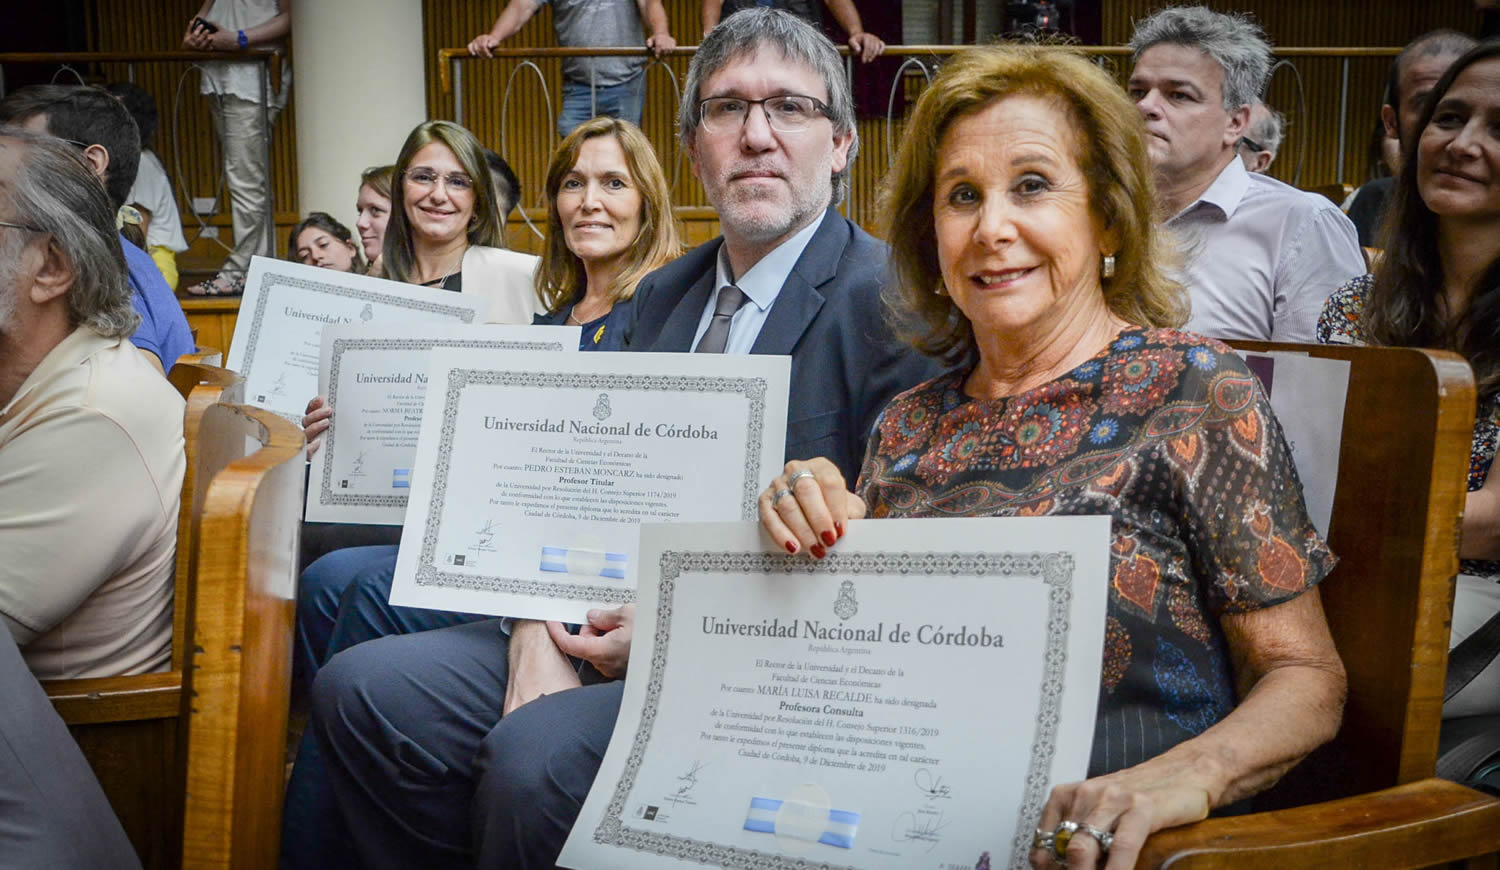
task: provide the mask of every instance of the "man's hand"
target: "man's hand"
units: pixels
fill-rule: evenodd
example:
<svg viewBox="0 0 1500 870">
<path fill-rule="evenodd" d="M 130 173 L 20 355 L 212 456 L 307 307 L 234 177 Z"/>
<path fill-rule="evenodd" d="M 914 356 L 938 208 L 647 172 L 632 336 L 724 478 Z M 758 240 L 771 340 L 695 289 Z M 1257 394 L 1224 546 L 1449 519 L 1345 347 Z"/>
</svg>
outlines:
<svg viewBox="0 0 1500 870">
<path fill-rule="evenodd" d="M 196 18 L 189 21 L 182 42 L 183 48 L 187 50 L 209 51 L 213 50 L 212 39 L 213 34 L 206 28 L 198 25 Z"/>
<path fill-rule="evenodd" d="M 468 50 L 471 55 L 489 58 L 493 56 L 491 51 L 499 45 L 501 40 L 489 33 L 485 33 L 474 37 L 468 44 Z"/>
<path fill-rule="evenodd" d="M 886 43 L 878 37 L 868 32 L 861 32 L 849 35 L 848 44 L 855 57 L 863 62 L 868 63 L 885 51 Z"/>
<path fill-rule="evenodd" d="M 579 687 L 581 683 L 572 663 L 553 642 L 544 623 L 528 620 L 515 622 L 511 634 L 509 652 L 509 672 L 502 714 L 507 715 L 521 706 L 543 695 Z"/>
<path fill-rule="evenodd" d="M 647 47 L 653 51 L 655 57 L 659 58 L 676 48 L 677 44 L 676 39 L 667 32 L 661 32 L 648 38 L 646 43 Z"/>
<path fill-rule="evenodd" d="M 629 604 L 615 610 L 590 610 L 587 615 L 588 622 L 582 626 L 576 636 L 568 633 L 561 623 L 549 622 L 547 628 L 553 642 L 559 650 L 568 655 L 588 661 L 603 675 L 612 679 L 624 677 L 628 666 L 635 605 Z"/>
</svg>

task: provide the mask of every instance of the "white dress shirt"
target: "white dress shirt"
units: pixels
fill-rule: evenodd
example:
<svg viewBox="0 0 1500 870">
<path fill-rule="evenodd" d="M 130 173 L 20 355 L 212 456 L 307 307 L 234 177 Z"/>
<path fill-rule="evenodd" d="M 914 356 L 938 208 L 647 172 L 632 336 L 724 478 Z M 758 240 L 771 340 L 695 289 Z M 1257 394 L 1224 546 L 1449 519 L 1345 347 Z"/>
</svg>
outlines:
<svg viewBox="0 0 1500 870">
<path fill-rule="evenodd" d="M 724 354 L 749 354 L 767 318 L 770 309 L 799 258 L 827 215 L 826 210 L 816 219 L 768 253 L 736 281 L 728 260 L 726 246 L 721 244 L 718 255 L 716 285 L 701 316 L 693 343 L 695 349 L 711 322 L 720 289 L 734 283 L 748 298 L 731 319 L 730 330 Z"/>
<path fill-rule="evenodd" d="M 1184 329 L 1215 338 L 1314 343 L 1317 321 L 1325 301 L 1336 288 L 1367 271 L 1354 226 L 1335 204 L 1321 196 L 1296 189 L 1263 174 L 1248 172 L 1238 158 L 1233 158 L 1198 200 L 1167 221 L 1183 249 L 1182 274 L 1178 276 L 1190 295 L 1193 314 Z"/>
<path fill-rule="evenodd" d="M 164 247 L 179 254 L 188 248 L 183 232 L 180 216 L 167 174 L 160 160 L 152 150 L 142 150 L 140 158 L 138 174 L 126 202 L 138 203 L 150 210 L 152 214 L 146 238 L 147 247 Z"/>
</svg>

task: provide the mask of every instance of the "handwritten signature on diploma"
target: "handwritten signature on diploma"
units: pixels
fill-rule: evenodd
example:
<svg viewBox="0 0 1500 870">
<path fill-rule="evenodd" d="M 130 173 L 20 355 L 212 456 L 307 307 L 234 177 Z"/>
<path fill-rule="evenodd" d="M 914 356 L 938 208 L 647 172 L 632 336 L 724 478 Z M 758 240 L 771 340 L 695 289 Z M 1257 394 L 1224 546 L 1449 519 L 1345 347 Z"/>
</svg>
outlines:
<svg viewBox="0 0 1500 870">
<path fill-rule="evenodd" d="M 941 840 L 941 831 L 949 826 L 950 822 L 946 820 L 943 812 L 931 807 L 924 807 L 919 809 L 903 812 L 897 816 L 893 825 L 892 838 L 895 843 L 908 842 L 926 844 L 925 851 L 930 852 Z"/>
<path fill-rule="evenodd" d="M 674 793 L 665 798 L 665 802 L 675 805 L 685 802 L 692 802 L 691 793 L 699 782 L 698 775 L 706 765 L 695 760 L 689 770 L 685 773 L 677 777 L 680 784 Z"/>
<path fill-rule="evenodd" d="M 946 799 L 951 797 L 951 789 L 945 784 L 940 776 L 936 776 L 923 767 L 914 772 L 914 783 L 917 789 L 926 799 Z"/>
</svg>

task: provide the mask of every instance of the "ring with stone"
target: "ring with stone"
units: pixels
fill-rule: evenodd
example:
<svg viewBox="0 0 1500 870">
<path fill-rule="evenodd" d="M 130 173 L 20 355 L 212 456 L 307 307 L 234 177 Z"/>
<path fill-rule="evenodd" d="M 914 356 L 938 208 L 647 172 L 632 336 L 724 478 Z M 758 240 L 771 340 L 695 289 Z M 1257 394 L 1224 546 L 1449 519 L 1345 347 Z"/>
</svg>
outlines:
<svg viewBox="0 0 1500 870">
<path fill-rule="evenodd" d="M 772 498 L 772 503 L 773 509 L 782 498 L 791 494 L 791 488 L 783 488 L 773 493 Z"/>
<path fill-rule="evenodd" d="M 796 483 L 803 478 L 815 478 L 816 476 L 812 471 L 805 469 L 796 472 L 788 478 L 787 484 L 788 488 L 795 488 Z"/>
<path fill-rule="evenodd" d="M 1053 854 L 1060 860 L 1065 858 L 1067 848 L 1073 835 L 1079 831 L 1081 826 L 1078 822 L 1070 820 L 1062 820 L 1053 832 Z"/>
<path fill-rule="evenodd" d="M 1111 831 L 1103 830 L 1086 823 L 1081 826 L 1081 830 L 1096 839 L 1100 846 L 1102 853 L 1108 853 L 1114 836 Z"/>
</svg>

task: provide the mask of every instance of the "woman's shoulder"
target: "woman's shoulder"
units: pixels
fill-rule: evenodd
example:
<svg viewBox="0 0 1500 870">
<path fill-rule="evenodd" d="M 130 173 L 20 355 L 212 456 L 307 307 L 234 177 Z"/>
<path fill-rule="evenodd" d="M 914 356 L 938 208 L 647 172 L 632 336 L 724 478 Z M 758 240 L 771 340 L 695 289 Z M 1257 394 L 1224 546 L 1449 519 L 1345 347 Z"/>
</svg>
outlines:
<svg viewBox="0 0 1500 870">
<path fill-rule="evenodd" d="M 1317 324 L 1317 341 L 1324 344 L 1362 344 L 1366 341 L 1361 323 L 1364 305 L 1374 278 L 1367 274 L 1352 279 L 1333 292 L 1325 302 Z"/>
<path fill-rule="evenodd" d="M 1137 328 L 1125 331 L 1111 343 L 1104 355 L 1075 370 L 1075 377 L 1098 382 L 1100 407 L 1107 411 L 1151 416 L 1160 410 L 1186 403 L 1190 405 L 1215 404 L 1224 398 L 1226 388 L 1237 395 L 1252 385 L 1253 376 L 1245 360 L 1233 349 L 1221 341 L 1198 334 L 1170 328 Z"/>
</svg>

